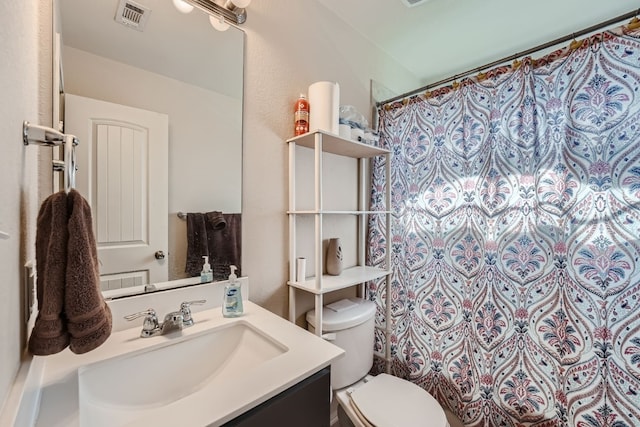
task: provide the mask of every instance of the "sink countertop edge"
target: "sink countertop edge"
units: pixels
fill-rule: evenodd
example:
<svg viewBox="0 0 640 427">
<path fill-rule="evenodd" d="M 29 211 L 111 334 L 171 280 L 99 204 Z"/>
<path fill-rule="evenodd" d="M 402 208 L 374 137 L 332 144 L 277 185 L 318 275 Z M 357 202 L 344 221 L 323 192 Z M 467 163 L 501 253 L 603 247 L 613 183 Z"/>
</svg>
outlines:
<svg viewBox="0 0 640 427">
<path fill-rule="evenodd" d="M 287 347 L 288 351 L 269 361 L 268 369 L 261 370 L 245 380 L 250 380 L 250 387 L 243 389 L 242 381 L 235 382 L 211 399 L 197 413 L 193 413 L 192 403 L 211 397 L 196 391 L 193 396 L 167 405 L 171 410 L 157 416 L 164 425 L 169 425 L 175 420 L 185 421 L 183 410 L 188 412 L 190 425 L 220 425 L 230 420 L 276 395 L 328 365 L 343 354 L 343 350 L 315 336 L 294 324 L 249 301 L 245 301 L 245 315 L 235 318 L 224 318 L 219 307 L 194 314 L 195 325 L 179 333 L 143 339 L 139 337 L 139 327 L 112 333 L 111 337 L 101 346 L 91 352 L 81 355 L 73 354 L 68 348 L 58 354 L 46 357 L 44 372 L 41 385 L 42 395 L 36 426 L 59 427 L 80 427 L 79 416 L 77 374 L 80 367 L 134 352 L 144 351 L 160 345 L 172 344 L 177 339 L 186 338 L 217 327 L 241 321 L 247 322 Z"/>
</svg>

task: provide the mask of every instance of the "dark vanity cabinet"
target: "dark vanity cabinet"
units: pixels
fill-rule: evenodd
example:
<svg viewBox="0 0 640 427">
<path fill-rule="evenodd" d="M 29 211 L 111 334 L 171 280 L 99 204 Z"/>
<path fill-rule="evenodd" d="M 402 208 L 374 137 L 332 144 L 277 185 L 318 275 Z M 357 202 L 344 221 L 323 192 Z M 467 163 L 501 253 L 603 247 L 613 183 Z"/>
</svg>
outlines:
<svg viewBox="0 0 640 427">
<path fill-rule="evenodd" d="M 330 366 L 321 370 L 265 402 L 250 410 L 225 424 L 223 426 L 260 427 L 328 427 L 330 423 Z"/>
</svg>

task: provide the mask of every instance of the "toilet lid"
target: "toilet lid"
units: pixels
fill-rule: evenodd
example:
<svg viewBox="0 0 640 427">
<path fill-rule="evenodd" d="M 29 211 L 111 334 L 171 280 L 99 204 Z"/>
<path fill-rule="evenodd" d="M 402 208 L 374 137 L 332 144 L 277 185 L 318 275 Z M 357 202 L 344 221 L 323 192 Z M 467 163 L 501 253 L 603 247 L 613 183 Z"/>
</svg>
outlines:
<svg viewBox="0 0 640 427">
<path fill-rule="evenodd" d="M 366 422 L 377 427 L 400 426 L 413 426 L 444 427 L 448 426 L 446 416 L 441 406 L 428 392 L 411 382 L 386 374 L 380 374 L 365 384 L 355 389 L 350 395 L 351 402 L 355 407 L 356 411 L 366 418 Z"/>
</svg>

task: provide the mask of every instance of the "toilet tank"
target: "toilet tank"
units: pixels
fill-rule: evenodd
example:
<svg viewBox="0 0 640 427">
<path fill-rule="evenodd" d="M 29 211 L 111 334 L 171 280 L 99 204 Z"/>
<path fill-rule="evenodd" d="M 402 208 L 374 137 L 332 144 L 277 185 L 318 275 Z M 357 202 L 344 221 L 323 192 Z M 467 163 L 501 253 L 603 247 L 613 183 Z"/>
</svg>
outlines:
<svg viewBox="0 0 640 427">
<path fill-rule="evenodd" d="M 323 309 L 322 332 L 331 336 L 335 335 L 335 339 L 329 338 L 330 342 L 346 351 L 344 356 L 333 362 L 331 366 L 331 384 L 334 391 L 352 384 L 365 377 L 372 367 L 373 361 L 374 335 L 374 322 L 375 306 L 373 302 L 357 298 L 350 298 L 326 305 Z M 309 330 L 315 333 L 315 310 L 310 310 L 306 315 Z"/>
</svg>

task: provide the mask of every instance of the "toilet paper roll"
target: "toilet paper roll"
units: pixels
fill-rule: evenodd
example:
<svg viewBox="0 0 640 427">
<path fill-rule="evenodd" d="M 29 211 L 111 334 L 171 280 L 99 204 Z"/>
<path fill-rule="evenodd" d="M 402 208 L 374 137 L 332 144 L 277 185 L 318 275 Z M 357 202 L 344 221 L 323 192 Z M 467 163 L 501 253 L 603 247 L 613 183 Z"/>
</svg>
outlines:
<svg viewBox="0 0 640 427">
<path fill-rule="evenodd" d="M 297 258 L 296 269 L 296 282 L 301 283 L 305 282 L 306 274 L 306 258 L 302 257 L 298 257 L 300 258 Z"/>
<path fill-rule="evenodd" d="M 337 82 L 321 81 L 316 82 L 309 86 L 308 91 L 308 96 L 310 107 L 310 131 L 321 130 L 335 134 L 339 134 L 339 86 Z"/>
</svg>

